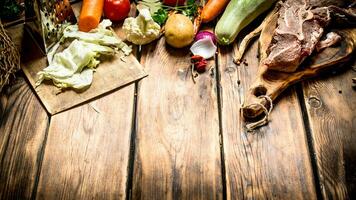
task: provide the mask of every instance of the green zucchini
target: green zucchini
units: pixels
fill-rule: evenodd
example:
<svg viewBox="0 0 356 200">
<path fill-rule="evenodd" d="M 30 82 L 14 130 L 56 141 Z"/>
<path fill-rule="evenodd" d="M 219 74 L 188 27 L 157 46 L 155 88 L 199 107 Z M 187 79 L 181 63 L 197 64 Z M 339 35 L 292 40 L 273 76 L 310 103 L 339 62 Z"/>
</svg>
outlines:
<svg viewBox="0 0 356 200">
<path fill-rule="evenodd" d="M 261 14 L 268 10 L 272 6 L 276 0 L 231 0 L 225 10 L 222 16 L 218 22 L 215 29 L 215 33 L 218 40 L 219 44 L 226 45 L 231 44 L 235 39 L 241 30 L 245 27 Z"/>
</svg>

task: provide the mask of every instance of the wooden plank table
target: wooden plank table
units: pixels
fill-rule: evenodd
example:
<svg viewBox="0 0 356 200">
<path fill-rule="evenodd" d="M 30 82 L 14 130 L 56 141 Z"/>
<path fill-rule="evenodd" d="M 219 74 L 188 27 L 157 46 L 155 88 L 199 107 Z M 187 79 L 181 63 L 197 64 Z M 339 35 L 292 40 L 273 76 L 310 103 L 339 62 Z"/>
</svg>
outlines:
<svg viewBox="0 0 356 200">
<path fill-rule="evenodd" d="M 13 85 L 0 93 L 0 199 L 356 199 L 356 91 L 351 88 L 351 77 L 356 77 L 356 62 L 349 62 L 342 71 L 334 72 L 330 71 L 315 79 L 298 84 L 285 92 L 278 100 L 268 125 L 249 133 L 245 130 L 240 110 L 244 92 L 252 82 L 257 69 L 257 42 L 253 43 L 245 57 L 249 66 L 232 64 L 233 47 L 219 47 L 217 57 L 209 62 L 210 71 L 199 76 L 194 84 L 189 73 L 190 64 L 188 48 L 178 50 L 167 46 L 162 38 L 156 42 L 142 47 L 136 55 L 149 74 L 148 78 L 96 99 L 86 104 L 53 116 L 48 114 L 21 72 Z M 7 28 L 17 44 L 21 44 L 22 24 Z"/>
</svg>

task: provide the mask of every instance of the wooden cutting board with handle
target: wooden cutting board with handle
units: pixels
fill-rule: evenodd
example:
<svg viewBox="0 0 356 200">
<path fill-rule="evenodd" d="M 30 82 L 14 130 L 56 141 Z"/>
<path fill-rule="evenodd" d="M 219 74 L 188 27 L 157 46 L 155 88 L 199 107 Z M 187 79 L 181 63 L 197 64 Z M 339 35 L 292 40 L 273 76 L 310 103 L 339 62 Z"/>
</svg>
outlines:
<svg viewBox="0 0 356 200">
<path fill-rule="evenodd" d="M 273 101 L 287 88 L 293 84 L 304 79 L 312 77 L 327 69 L 340 67 L 340 64 L 350 59 L 356 47 L 356 29 L 335 30 L 344 39 L 336 46 L 329 47 L 307 59 L 299 68 L 296 72 L 290 73 L 268 70 L 264 64 L 260 64 L 256 79 L 251 86 L 249 90 L 245 93 L 245 97 L 242 109 L 243 114 L 245 118 L 252 119 L 257 117 L 264 113 L 266 109 L 269 110 L 272 105 L 269 99 Z M 273 33 L 277 23 L 278 13 L 271 14 L 267 20 L 268 25 L 262 30 L 259 41 L 260 43 L 260 54 L 261 60 L 267 57 L 267 49 L 272 40 Z M 262 105 L 266 108 L 265 110 Z"/>
</svg>

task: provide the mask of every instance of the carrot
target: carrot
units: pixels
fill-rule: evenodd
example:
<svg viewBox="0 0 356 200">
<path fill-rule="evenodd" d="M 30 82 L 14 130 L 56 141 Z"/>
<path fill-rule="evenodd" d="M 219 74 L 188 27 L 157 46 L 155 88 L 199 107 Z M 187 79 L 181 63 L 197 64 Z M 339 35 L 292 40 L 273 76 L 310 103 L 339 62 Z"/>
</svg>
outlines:
<svg viewBox="0 0 356 200">
<path fill-rule="evenodd" d="M 229 2 L 231 0 L 209 0 L 203 8 L 201 15 L 203 24 L 204 23 L 207 23 L 211 21 L 217 17 L 223 10 Z"/>
<path fill-rule="evenodd" d="M 104 0 L 83 0 L 81 11 L 79 18 L 79 24 L 78 22 L 79 30 L 82 31 L 87 32 L 97 27 L 100 21 L 102 15 L 104 3 Z"/>
</svg>

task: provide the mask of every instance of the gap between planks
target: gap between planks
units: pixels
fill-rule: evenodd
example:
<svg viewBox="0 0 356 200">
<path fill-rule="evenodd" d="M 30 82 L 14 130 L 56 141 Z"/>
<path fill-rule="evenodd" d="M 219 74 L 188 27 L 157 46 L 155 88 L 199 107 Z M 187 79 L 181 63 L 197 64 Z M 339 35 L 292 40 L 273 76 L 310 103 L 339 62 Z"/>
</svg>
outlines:
<svg viewBox="0 0 356 200">
<path fill-rule="evenodd" d="M 132 128 L 130 142 L 129 164 L 128 169 L 129 173 L 127 187 L 126 191 L 129 192 L 126 197 L 130 200 L 131 195 L 132 183 L 132 179 L 134 164 L 135 151 L 136 127 L 137 117 L 136 113 L 137 109 L 137 102 L 139 86 L 140 81 L 135 83 L 135 94 L 133 106 L 134 112 L 132 120 Z M 224 152 L 223 143 L 224 139 L 222 133 L 221 116 L 222 112 L 221 107 L 222 102 L 222 98 L 220 93 L 222 89 L 220 82 L 220 72 L 218 62 L 218 57 L 215 58 L 216 68 L 215 72 L 216 74 L 217 96 L 218 94 L 217 101 L 218 105 L 219 125 L 220 147 L 222 171 L 223 196 L 223 198 L 226 199 L 226 186 L 225 167 Z M 41 167 L 43 159 L 43 155 L 45 150 L 51 117 L 49 114 L 48 122 L 45 137 L 38 159 L 40 159 L 40 165 L 37 174 L 33 191 L 33 195 L 37 192 L 38 181 L 41 171 Z M 310 139 L 308 135 L 308 131 L 310 134 L 310 127 L 304 124 L 307 136 L 309 142 Z M 306 111 L 305 104 L 304 108 L 302 105 L 302 112 L 304 117 Z M 313 158 L 312 151 L 311 147 L 309 145 L 309 151 L 311 158 Z M 303 98 L 298 98 L 301 105 L 304 103 Z M 302 89 L 298 87 L 296 92 L 301 92 Z M 307 114 L 304 120 L 309 120 Z M 315 159 L 312 159 L 312 164 L 315 164 Z M 243 94 L 239 92 L 241 99 Z M 31 197 L 35 198 L 35 194 Z M 140 62 L 139 54 L 138 59 Z M 38 99 L 37 94 L 36 97 Z M 303 122 L 306 123 L 306 121 Z"/>
<path fill-rule="evenodd" d="M 353 58 L 351 61 L 341 66 L 339 70 L 331 70 L 312 80 L 306 81 L 302 84 L 303 88 L 303 97 L 305 100 L 309 123 L 311 130 L 311 139 L 313 143 L 318 170 L 318 177 L 320 181 L 320 188 L 324 199 L 352 199 L 356 196 L 355 189 L 355 153 L 355 141 L 354 132 L 356 123 L 355 112 L 355 100 L 356 94 L 354 90 L 351 86 L 351 78 L 355 76 L 355 68 L 356 64 Z M 351 64 L 353 70 L 349 69 Z"/>
<path fill-rule="evenodd" d="M 249 85 L 254 78 L 254 73 L 257 69 L 258 62 L 256 56 L 258 46 L 255 41 L 245 56 L 246 60 L 248 57 L 249 66 L 237 66 L 232 63 L 230 54 L 231 48 L 220 48 L 220 63 L 221 83 L 223 87 L 222 110 L 223 124 L 223 133 L 225 141 L 224 147 L 226 171 L 227 198 L 243 198 L 247 197 L 262 198 L 286 198 L 290 195 L 301 198 L 314 198 L 314 187 L 313 180 L 310 176 L 312 172 L 309 160 L 309 154 L 302 119 L 300 107 L 294 91 L 290 90 L 285 92 L 284 99 L 279 99 L 278 104 L 271 117 L 271 121 L 268 125 L 257 130 L 253 133 L 247 133 L 244 129 L 241 114 L 239 111 L 238 101 L 243 102 L 244 91 L 248 89 Z M 284 123 L 280 123 L 278 119 L 280 115 L 286 118 Z M 279 179 L 278 176 L 284 176 L 284 179 Z M 279 184 L 274 184 L 273 181 L 278 181 Z M 274 161 L 272 164 L 268 158 Z M 245 167 L 252 163 L 251 167 Z M 238 82 L 241 78 L 242 82 Z"/>
<path fill-rule="evenodd" d="M 21 70 L 16 73 L 16 83 L 7 89 L 13 88 L 10 91 L 19 86 L 20 85 L 24 85 L 20 87 L 25 87 L 27 91 L 25 93 L 21 94 L 22 98 L 26 97 L 27 93 L 31 93 L 31 99 L 27 99 L 33 103 L 30 103 L 34 110 L 31 111 L 36 112 L 46 114 L 47 122 L 45 122 L 46 126 L 39 130 L 33 128 L 26 132 L 27 135 L 32 135 L 32 137 L 38 137 L 43 133 L 39 132 L 45 128 L 43 135 L 43 140 L 38 145 L 39 150 L 36 155 L 34 159 L 36 164 L 33 169 L 30 170 L 34 177 L 23 177 L 20 173 L 19 177 L 23 179 L 31 178 L 33 184 L 31 188 L 26 188 L 30 192 L 24 193 L 19 192 L 16 195 L 29 195 L 25 198 L 34 199 L 35 197 L 36 189 L 38 184 L 38 180 L 41 169 L 43 159 L 43 155 L 46 144 L 51 116 L 46 110 L 44 106 L 38 97 L 36 93 L 29 83 L 23 72 Z M 16 23 L 11 25 L 5 28 L 10 34 L 17 48 L 21 51 L 24 29 L 23 30 L 24 23 Z M 20 105 L 17 105 L 15 109 L 19 108 L 23 110 L 15 115 L 20 115 L 24 114 L 23 118 L 19 118 L 26 121 L 16 122 L 18 123 L 29 123 L 26 122 L 28 116 L 31 116 L 32 112 L 21 113 L 27 110 L 27 102 L 20 101 Z M 24 135 L 15 141 L 17 142 L 10 145 L 15 146 L 22 142 L 26 145 L 31 141 L 26 141 L 25 135 Z M 11 141 L 7 141 L 4 151 L 5 152 L 11 151 L 9 146 Z M 16 91 L 12 91 L 9 95 L 9 98 L 19 92 L 17 88 Z M 26 155 L 26 152 L 19 151 L 16 156 Z M 0 163 L 3 163 L 7 153 L 4 153 Z M 13 135 L 7 139 L 9 140 L 17 134 L 22 134 L 18 132 L 15 134 L 11 134 Z M 15 161 L 14 165 L 21 164 L 21 162 L 18 163 Z M 15 156 L 9 159 L 15 160 Z M 2 170 L 5 166 L 1 166 Z M 11 179 L 14 177 L 9 177 L 7 178 Z M 39 125 L 43 122 L 38 122 Z M 6 194 L 9 195 L 14 195 L 16 194 Z M 5 89 L 3 95 L 5 95 Z M 37 147 L 33 147 L 34 150 Z M 29 185 L 25 186 L 29 187 Z"/>
<path fill-rule="evenodd" d="M 5 100 L 3 117 L 0 121 L 3 126 L 0 128 L 6 131 L 1 135 L 7 137 L 6 141 L 1 150 L 2 157 L 0 171 L 2 182 L 1 187 L 0 196 L 4 198 L 18 198 L 33 199 L 33 192 L 36 187 L 36 179 L 40 170 L 41 162 L 42 160 L 40 155 L 42 154 L 45 144 L 46 136 L 48 129 L 49 116 L 44 110 L 39 101 L 31 90 L 29 85 L 24 80 L 23 76 L 18 76 L 16 83 L 10 88 L 8 94 L 4 93 L 3 95 Z M 6 133 L 10 131 L 10 135 Z M 11 122 L 6 122 L 11 119 Z M 18 108 L 19 110 L 13 110 Z"/>
<path fill-rule="evenodd" d="M 164 125 L 160 126 L 160 124 L 154 127 L 158 129 L 147 129 L 141 128 L 145 126 L 143 124 L 139 124 L 136 126 L 141 127 L 140 132 L 136 133 L 141 135 L 136 137 L 138 138 L 143 137 L 143 138 L 144 139 L 140 141 L 142 142 L 136 143 L 136 161 L 140 161 L 139 162 L 135 162 L 134 171 L 134 177 L 133 194 L 133 198 L 138 198 L 143 195 L 147 194 L 152 195 L 158 195 L 155 193 L 163 192 L 160 194 L 164 195 L 168 195 L 168 197 L 172 198 L 173 197 L 169 195 L 187 195 L 190 196 L 195 194 L 189 192 L 187 187 L 190 186 L 183 183 L 179 184 L 181 180 L 185 181 L 184 180 L 189 178 L 189 173 L 193 174 L 192 175 L 196 174 L 192 171 L 186 171 L 183 175 L 181 169 L 186 169 L 184 168 L 190 169 L 193 165 L 193 163 L 189 164 L 185 163 L 187 162 L 182 162 L 182 158 L 176 158 L 176 159 L 168 152 L 169 156 L 168 154 L 169 159 L 173 159 L 173 161 L 170 160 L 166 161 L 170 164 L 164 163 L 168 166 L 164 165 L 169 168 L 167 170 L 163 170 L 159 175 L 161 176 L 163 175 L 160 180 L 164 186 L 161 188 L 160 185 L 154 186 L 150 188 L 145 188 L 150 186 L 151 185 L 147 185 L 147 181 L 153 184 L 152 179 L 152 174 L 154 169 L 159 169 L 152 166 L 151 162 L 145 160 L 146 167 L 143 169 L 141 168 L 140 159 L 139 155 L 141 154 L 146 155 L 139 151 L 143 149 L 148 150 L 144 144 L 148 142 L 146 141 L 143 145 L 142 141 L 148 137 L 151 137 L 149 136 L 145 136 L 146 134 L 145 130 L 146 131 L 154 132 L 154 130 L 157 131 L 162 131 L 161 128 L 163 129 L 164 127 L 169 128 Z M 146 54 L 151 52 L 154 51 L 160 55 L 158 56 L 167 56 L 165 50 L 165 43 L 162 39 L 157 42 L 156 47 L 153 43 L 153 45 L 150 49 L 146 49 Z M 217 157 L 219 157 L 219 166 L 218 173 L 220 174 L 221 172 L 221 157 L 220 159 L 221 151 L 221 146 L 219 140 L 219 130 L 220 126 L 218 125 L 215 127 L 217 128 L 216 135 L 210 137 L 216 137 L 216 149 Z M 146 98 L 148 94 L 149 95 L 147 92 L 150 87 L 153 87 L 148 85 L 150 82 L 142 82 L 142 88 L 140 85 L 138 90 L 140 94 L 142 93 L 146 94 Z M 198 80 L 197 85 L 191 85 L 194 83 L 184 83 L 180 82 L 176 83 L 169 83 L 175 87 L 177 86 L 173 84 L 181 84 L 184 86 L 180 86 L 184 89 L 188 89 L 185 87 L 189 87 L 197 89 L 199 88 L 199 82 Z M 165 80 L 168 81 L 175 81 L 175 76 L 174 72 L 170 71 L 172 70 L 167 68 L 172 68 L 172 66 L 167 65 L 164 65 L 166 68 L 164 72 L 165 74 L 166 72 L 168 77 L 169 76 L 174 80 Z M 175 98 L 180 96 L 181 95 L 185 97 L 187 96 L 185 95 L 187 91 L 180 91 L 184 94 L 178 93 L 174 93 L 177 91 L 168 94 L 165 93 L 162 97 L 167 97 L 167 95 L 173 95 Z M 220 189 L 217 196 L 222 198 L 222 184 L 221 177 L 219 176 L 218 179 L 218 188 Z M 143 112 L 142 114 L 148 113 L 142 107 L 143 96 L 139 95 L 139 99 L 140 103 L 138 103 L 138 107 L 141 106 L 140 111 Z M 156 138 L 157 140 L 159 139 L 164 140 L 165 142 L 165 137 L 168 137 L 167 141 L 173 142 L 174 140 L 173 136 L 171 136 L 168 134 L 165 136 L 161 136 L 161 138 Z M 175 152 L 174 147 L 170 147 L 174 149 L 170 152 L 176 156 L 182 156 L 185 151 L 181 151 Z M 160 72 L 156 71 L 159 70 L 164 70 L 156 67 L 156 69 L 151 69 L 155 71 L 152 76 L 156 75 L 157 76 Z M 141 119 L 138 123 L 142 123 L 145 118 L 144 115 L 138 116 L 141 112 L 139 112 L 137 116 Z M 214 114 L 216 117 L 216 122 L 218 122 L 218 109 L 214 110 Z M 168 143 L 166 146 L 158 145 L 158 149 L 160 146 L 162 150 L 162 148 L 166 148 L 163 152 L 167 152 L 167 148 Z M 186 121 L 186 118 L 181 119 L 181 115 L 178 116 L 180 117 L 176 116 L 179 120 L 179 122 L 184 121 Z M 189 75 L 185 77 L 184 81 L 192 81 Z M 194 186 L 198 187 L 202 187 L 206 184 L 200 183 L 198 183 Z M 162 112 L 165 112 L 168 105 L 166 104 L 167 105 L 163 105 Z M 180 59 L 176 57 L 175 62 L 180 63 L 183 68 L 183 64 L 178 60 Z M 187 137 L 193 137 L 193 136 L 195 132 L 188 134 L 187 133 Z M 154 141 L 150 141 L 148 145 L 148 149 L 152 145 Z M 159 47 L 163 48 L 162 52 L 156 52 Z M 191 110 L 188 106 L 188 111 L 184 111 L 184 113 L 189 114 Z M 156 80 L 151 80 L 151 85 L 152 84 L 157 84 Z M 197 164 L 196 169 L 200 169 L 201 165 Z M 172 52 L 174 50 L 169 47 L 167 47 L 168 50 Z M 184 54 L 184 59 L 188 59 L 188 55 Z M 189 148 L 189 145 L 185 144 L 183 148 Z M 206 78 L 207 78 L 208 74 L 205 74 L 201 77 Z M 216 86 L 216 79 L 211 82 Z M 140 177 L 140 173 L 144 173 L 143 181 L 141 175 Z M 215 86 L 214 88 L 214 92 L 217 93 L 217 90 Z M 153 68 L 154 64 L 152 64 L 152 60 L 150 60 L 152 65 L 151 68 Z M 163 189 L 165 189 L 165 191 L 160 191 L 159 188 Z M 197 181 L 196 179 L 192 178 L 192 181 Z M 157 101 L 153 100 L 156 106 Z M 153 133 L 155 138 L 158 135 Z M 162 181 L 166 179 L 166 184 Z M 169 120 L 165 118 L 165 119 L 173 123 L 174 122 Z M 155 158 L 154 153 L 151 157 Z M 213 77 L 217 76 L 216 72 Z M 167 63 L 171 63 L 171 61 L 167 61 Z M 191 127 L 193 126 L 187 125 L 187 127 Z M 143 84 L 146 84 L 143 89 Z M 197 156 L 198 160 L 201 158 Z M 183 51 L 186 52 L 187 48 Z M 177 66 L 177 69 L 173 70 L 179 70 Z M 183 136 L 179 136 L 180 139 Z M 142 186 L 142 182 L 145 182 Z M 193 183 L 189 183 L 193 185 L 195 184 Z M 199 193 L 198 189 L 197 192 L 195 193 Z M 178 88 L 176 88 L 172 89 L 174 90 Z M 217 104 L 217 99 L 215 103 Z M 178 168 L 177 165 L 181 167 Z M 150 174 L 145 174 L 146 172 Z M 186 60 L 183 62 L 186 63 Z M 167 93 L 168 93 L 168 89 L 167 88 Z M 149 58 L 151 58 L 152 59 L 150 55 Z M 141 62 L 142 64 L 142 60 L 141 58 Z M 212 62 L 216 62 L 214 61 L 212 60 Z M 189 98 L 187 101 L 189 102 Z M 160 119 L 162 118 L 156 117 Z M 148 169 L 147 165 L 149 165 Z M 200 194 L 196 194 L 194 195 L 198 195 Z M 169 130 L 164 129 L 167 131 Z M 209 133 L 205 133 L 208 134 L 209 136 Z M 140 145 L 141 143 L 141 146 L 137 146 Z M 144 61 L 146 61 L 145 58 Z M 168 59 L 170 58 L 165 58 Z M 157 170 L 160 171 L 162 170 Z M 158 187 L 158 192 L 157 190 Z M 152 192 L 155 191 L 157 192 Z"/>
<path fill-rule="evenodd" d="M 319 200 L 323 199 L 322 196 L 320 180 L 318 174 L 319 174 L 319 170 L 317 166 L 317 161 L 314 142 L 313 143 L 312 136 L 312 131 L 310 125 L 310 120 L 307 111 L 306 104 L 304 96 L 304 93 L 300 82 L 295 87 L 296 89 L 298 101 L 300 105 L 303 118 L 304 127 L 306 135 L 308 147 L 309 154 L 310 156 L 310 160 L 312 167 L 313 175 L 314 179 L 315 189 L 317 197 Z"/>
<path fill-rule="evenodd" d="M 33 190 L 31 196 L 31 200 L 35 200 L 36 199 L 37 191 L 38 186 L 41 173 L 42 166 L 44 155 L 45 150 L 47 142 L 48 134 L 49 134 L 49 130 L 51 119 L 52 116 L 50 115 L 44 107 L 42 103 L 41 105 L 42 105 L 44 110 L 46 110 L 48 118 L 47 125 L 44 138 L 41 149 L 37 157 L 37 159 L 39 163 L 38 168 L 35 179 L 34 184 Z M 39 98 L 36 95 L 36 97 L 40 103 L 41 102 Z M 31 89 L 33 88 L 29 85 L 31 88 Z M 29 84 L 28 82 L 27 84 Z M 34 91 L 33 93 L 35 93 Z"/>
<path fill-rule="evenodd" d="M 135 138 L 135 134 L 136 108 L 137 85 L 137 82 L 135 82 L 133 93 L 132 104 L 132 110 L 131 121 L 131 125 L 128 148 L 130 149 L 127 155 L 127 161 L 128 159 L 127 166 L 126 171 L 127 171 L 125 176 L 121 176 L 121 178 L 126 179 L 124 183 L 124 194 L 126 199 L 129 199 L 129 194 L 127 193 L 129 190 L 130 181 L 131 175 L 130 177 L 130 172 L 132 169 L 131 165 L 134 164 L 130 160 L 132 156 L 134 156 L 132 153 L 132 149 L 136 148 L 135 147 L 134 142 Z M 36 187 L 34 190 L 34 194 L 35 192 L 34 198 L 38 198 L 36 196 L 39 192 L 39 184 L 37 179 L 40 179 L 42 182 L 45 178 L 44 177 L 40 178 L 41 172 L 39 172 L 36 181 Z M 44 160 L 43 155 L 45 153 L 42 153 L 41 158 L 42 162 Z M 91 107 L 97 112 L 98 112 L 96 108 L 92 106 Z M 115 91 L 107 95 L 113 95 L 112 93 L 118 92 L 116 91 Z M 81 105 L 74 109 L 79 109 L 77 108 L 85 105 Z M 66 111 L 64 112 L 70 112 L 70 110 Z M 78 7 L 78 4 L 75 5 Z M 52 132 L 52 136 L 53 138 L 53 134 Z M 44 144 L 47 146 L 49 145 Z M 47 169 L 45 170 L 48 170 L 48 166 Z M 49 164 L 48 161 L 47 164 Z M 39 168 L 42 169 L 42 168 L 43 167 Z M 65 113 L 60 113 L 63 114 Z"/>
<path fill-rule="evenodd" d="M 226 168 L 225 164 L 224 145 L 224 141 L 222 123 L 222 93 L 221 78 L 219 60 L 219 56 L 215 56 L 215 63 L 216 69 L 215 69 L 217 97 L 218 110 L 219 126 L 220 149 L 221 165 L 222 185 L 223 189 L 222 193 L 223 195 L 223 199 L 226 200 L 227 198 L 226 178 Z"/>
<path fill-rule="evenodd" d="M 126 187 L 126 200 L 128 200 L 132 199 L 132 187 L 133 183 L 134 165 L 135 160 L 136 144 L 137 123 L 137 105 L 139 96 L 138 95 L 139 89 L 139 85 L 141 81 L 141 80 L 135 82 L 134 96 L 133 111 L 132 126 L 130 142 L 129 160 L 128 167 L 128 177 Z M 141 47 L 137 48 L 136 49 L 136 56 L 137 60 L 141 63 Z"/>
</svg>

